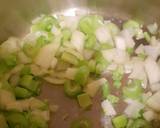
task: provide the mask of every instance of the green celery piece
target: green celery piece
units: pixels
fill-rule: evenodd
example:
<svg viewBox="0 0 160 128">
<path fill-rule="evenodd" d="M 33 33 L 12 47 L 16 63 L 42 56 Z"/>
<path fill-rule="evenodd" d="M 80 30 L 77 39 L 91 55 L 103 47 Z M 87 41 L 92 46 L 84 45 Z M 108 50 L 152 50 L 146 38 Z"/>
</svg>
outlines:
<svg viewBox="0 0 160 128">
<path fill-rule="evenodd" d="M 136 29 L 139 29 L 140 27 L 140 25 L 137 21 L 133 20 L 129 20 L 125 22 L 124 21 L 123 28 L 124 29 L 134 29 L 132 30 Z"/>
<path fill-rule="evenodd" d="M 40 116 L 36 115 L 31 115 L 30 117 L 29 115 L 30 128 L 48 128 L 48 122 L 44 120 L 45 119 Z"/>
<path fill-rule="evenodd" d="M 95 55 L 96 65 L 96 74 L 100 74 L 109 64 L 109 62 L 103 57 L 102 53 L 98 51 L 98 53 L 97 51 Z"/>
<path fill-rule="evenodd" d="M 24 114 L 25 113 L 15 112 L 7 112 L 5 115 L 7 122 L 10 128 L 16 128 L 18 125 L 19 127 L 18 128 L 29 128 L 29 123 L 27 119 Z"/>
<path fill-rule="evenodd" d="M 15 93 L 16 98 L 21 99 L 28 98 L 32 96 L 32 93 L 26 89 L 21 87 L 15 87 L 14 91 Z"/>
<path fill-rule="evenodd" d="M 114 103 L 118 103 L 119 101 L 119 97 L 115 96 L 110 94 L 110 95 L 107 96 L 107 98 L 110 102 L 114 104 Z"/>
<path fill-rule="evenodd" d="M 21 86 L 31 91 L 36 94 L 39 94 L 40 89 L 39 85 L 40 87 L 40 81 L 39 80 L 35 80 L 33 76 L 31 75 L 23 75 L 25 76 L 21 76 L 23 77 L 21 78 L 19 83 L 20 85 Z"/>
<path fill-rule="evenodd" d="M 123 72 L 122 68 L 117 68 L 117 69 L 113 71 L 112 75 L 112 79 L 115 81 L 121 81 L 123 77 Z"/>
<path fill-rule="evenodd" d="M 116 87 L 118 90 L 120 88 L 122 84 L 120 80 L 115 80 L 113 83 L 114 87 Z"/>
<path fill-rule="evenodd" d="M 90 35 L 90 34 L 94 34 L 95 30 L 101 25 L 103 24 L 103 18 L 101 16 L 93 15 L 87 15 L 89 16 L 85 16 L 80 19 L 79 24 L 79 29 L 84 33 Z"/>
<path fill-rule="evenodd" d="M 0 113 L 0 127 L 3 128 L 9 128 L 9 127 L 6 120 L 4 115 Z"/>
<path fill-rule="evenodd" d="M 115 24 L 111 22 L 110 22 L 106 24 L 106 26 L 110 31 L 112 35 L 112 36 L 116 36 L 120 31 L 119 27 Z"/>
<path fill-rule="evenodd" d="M 70 81 L 66 81 L 64 85 L 64 91 L 66 95 L 72 98 L 76 97 L 78 95 L 82 92 L 81 86 L 77 84 L 73 83 Z"/>
<path fill-rule="evenodd" d="M 148 32 L 144 32 L 144 37 L 147 42 L 150 42 L 151 41 L 151 37 Z"/>
<path fill-rule="evenodd" d="M 13 67 L 17 65 L 17 58 L 15 54 L 12 54 L 8 55 L 8 56 L 4 58 L 5 64 L 9 67 Z"/>
<path fill-rule="evenodd" d="M 41 18 L 41 19 L 31 26 L 31 30 L 34 32 L 38 31 L 42 31 L 51 32 L 53 26 L 58 27 L 59 27 L 59 24 L 56 18 L 52 16 L 51 16 L 46 15 Z"/>
<path fill-rule="evenodd" d="M 94 50 L 97 42 L 97 40 L 95 36 L 96 35 L 88 35 L 87 39 L 84 45 L 85 48 L 88 49 Z"/>
<path fill-rule="evenodd" d="M 112 122 L 114 126 L 114 128 L 126 128 L 128 120 L 126 116 L 124 115 L 119 115 L 121 116 L 114 117 L 112 120 Z"/>
<path fill-rule="evenodd" d="M 92 128 L 92 124 L 90 120 L 86 118 L 82 118 L 74 120 L 71 124 L 71 127 L 69 128 Z"/>
<path fill-rule="evenodd" d="M 40 48 L 44 46 L 44 45 L 49 43 L 49 42 L 46 36 L 41 35 L 41 36 L 37 38 L 36 42 L 35 47 L 40 47 Z"/>
<path fill-rule="evenodd" d="M 132 55 L 134 52 L 134 48 L 127 48 L 126 50 L 129 55 Z"/>
<path fill-rule="evenodd" d="M 14 93 L 14 89 L 13 86 L 8 83 L 8 81 L 3 81 L 2 84 L 1 90 L 2 89 L 6 90 L 12 93 Z"/>
<path fill-rule="evenodd" d="M 130 125 L 130 126 L 126 128 L 152 128 L 151 124 L 145 120 L 140 118 L 133 120 Z"/>
<path fill-rule="evenodd" d="M 65 52 L 64 52 L 61 57 L 62 60 L 69 63 L 74 65 L 78 65 L 79 61 L 76 57 L 69 53 Z"/>
<path fill-rule="evenodd" d="M 90 73 L 89 70 L 88 66 L 84 66 L 86 65 L 79 67 L 79 68 L 75 75 L 74 80 L 76 83 L 82 86 L 86 86 L 85 85 L 88 79 Z"/>
<path fill-rule="evenodd" d="M 96 61 L 95 60 L 91 60 L 88 62 L 88 66 L 89 68 L 91 73 L 94 73 L 96 70 Z"/>
<path fill-rule="evenodd" d="M 30 75 L 31 73 L 31 68 L 30 67 L 26 65 L 26 66 L 23 67 L 20 74 L 22 75 L 20 76 L 26 75 Z"/>
<path fill-rule="evenodd" d="M 78 102 L 81 108 L 86 109 L 91 108 L 89 107 L 93 104 L 92 103 L 91 99 L 88 94 L 84 93 L 82 94 L 81 94 L 77 96 Z"/>
<path fill-rule="evenodd" d="M 62 43 L 63 43 L 70 40 L 72 35 L 72 33 L 70 29 L 66 28 L 62 30 L 62 36 L 63 34 L 62 39 Z"/>
<path fill-rule="evenodd" d="M 106 99 L 108 96 L 110 92 L 109 85 L 109 83 L 107 81 L 106 83 L 102 85 L 102 94 L 104 99 Z"/>
<path fill-rule="evenodd" d="M 141 81 L 139 80 L 134 80 L 132 83 L 127 86 L 123 88 L 123 94 L 124 98 L 129 98 L 137 100 L 141 100 L 142 96 L 143 89 L 142 89 L 141 85 Z"/>
<path fill-rule="evenodd" d="M 5 72 L 7 72 L 9 69 L 5 62 L 1 59 L 0 62 L 0 76 L 3 76 Z"/>
</svg>

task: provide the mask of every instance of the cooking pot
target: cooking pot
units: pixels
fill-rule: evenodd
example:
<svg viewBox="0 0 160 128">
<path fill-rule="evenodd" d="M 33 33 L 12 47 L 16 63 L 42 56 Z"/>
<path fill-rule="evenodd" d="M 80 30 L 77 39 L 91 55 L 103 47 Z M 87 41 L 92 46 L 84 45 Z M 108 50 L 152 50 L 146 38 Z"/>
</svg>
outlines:
<svg viewBox="0 0 160 128">
<path fill-rule="evenodd" d="M 159 10 L 160 4 L 160 0 L 0 0 L 0 44 L 9 37 L 12 36 L 20 37 L 26 34 L 29 30 L 29 26 L 32 20 L 33 19 L 41 14 L 57 13 L 61 13 L 67 15 L 73 16 L 75 12 L 84 13 L 90 13 L 99 14 L 105 17 L 106 19 L 113 18 L 124 20 L 130 18 L 136 19 L 147 24 L 147 23 L 158 22 L 160 21 L 160 14 Z M 50 128 L 69 128 L 69 124 L 72 120 L 80 115 L 82 116 L 86 116 L 95 120 L 93 123 L 94 128 L 100 127 L 100 101 L 99 96 L 95 97 L 93 105 L 92 110 L 84 113 L 83 110 L 79 110 L 78 106 L 76 102 L 65 97 L 63 91 L 62 87 L 56 86 L 43 86 L 42 92 L 40 98 L 48 99 L 51 104 L 54 103 L 59 105 L 59 109 L 56 114 L 52 114 L 50 124 Z"/>
</svg>

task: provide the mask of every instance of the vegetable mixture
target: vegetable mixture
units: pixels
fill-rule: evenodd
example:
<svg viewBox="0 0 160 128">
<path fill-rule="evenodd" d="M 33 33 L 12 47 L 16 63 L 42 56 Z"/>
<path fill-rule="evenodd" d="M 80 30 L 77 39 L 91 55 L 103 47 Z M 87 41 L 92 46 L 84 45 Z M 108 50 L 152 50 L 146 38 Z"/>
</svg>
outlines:
<svg viewBox="0 0 160 128">
<path fill-rule="evenodd" d="M 0 45 L 0 128 L 48 128 L 48 124 L 50 116 L 50 107 L 47 102 L 36 98 L 40 93 L 42 82 L 44 80 L 54 85 L 62 85 L 64 88 L 64 92 L 68 98 L 76 99 L 82 109 L 89 110 L 92 106 L 92 98 L 100 91 L 102 95 L 102 100 L 101 104 L 102 112 L 102 126 L 105 128 L 153 128 L 151 124 L 153 120 L 160 120 L 160 63 L 160 41 L 158 38 L 158 27 L 157 23 L 151 24 L 146 27 L 134 20 L 125 21 L 120 27 L 110 20 L 104 20 L 102 16 L 94 15 L 90 15 L 70 17 L 59 15 L 54 16 L 50 15 L 43 15 L 33 20 L 30 31 L 24 38 L 16 38 L 12 37 Z M 90 120 L 83 118 L 77 119 L 71 123 L 71 128 L 91 128 L 92 124 Z M 122 112 L 117 112 L 116 105 L 123 102 L 125 106 Z M 126 77 L 126 81 L 123 82 L 124 77 Z"/>
</svg>

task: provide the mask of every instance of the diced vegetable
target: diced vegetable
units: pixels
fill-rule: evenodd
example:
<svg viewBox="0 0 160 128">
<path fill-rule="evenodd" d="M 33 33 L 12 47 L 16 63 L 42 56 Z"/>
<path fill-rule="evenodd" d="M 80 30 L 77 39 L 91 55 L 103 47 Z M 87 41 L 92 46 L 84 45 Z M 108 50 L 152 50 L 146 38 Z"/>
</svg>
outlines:
<svg viewBox="0 0 160 128">
<path fill-rule="evenodd" d="M 143 89 L 142 89 L 141 85 L 141 81 L 139 80 L 133 80 L 133 82 L 127 86 L 123 88 L 123 95 L 125 98 L 129 98 L 139 100 L 141 100 L 142 96 Z"/>
<path fill-rule="evenodd" d="M 5 118 L 4 115 L 0 114 L 0 120 L 1 128 L 9 128 Z"/>
<path fill-rule="evenodd" d="M 104 113 L 104 115 L 111 116 L 115 116 L 116 114 L 116 112 L 112 105 L 108 100 L 104 100 L 101 104 L 102 109 Z"/>
<path fill-rule="evenodd" d="M 87 38 L 86 42 L 85 42 L 84 46 L 86 49 L 90 49 L 94 50 L 96 45 L 97 41 L 96 37 L 93 35 L 89 35 Z"/>
<path fill-rule="evenodd" d="M 112 120 L 113 124 L 115 128 L 125 128 L 127 124 L 127 117 L 124 115 L 119 115 L 121 116 L 114 117 Z"/>
<path fill-rule="evenodd" d="M 114 95 L 109 95 L 107 96 L 108 102 L 109 100 L 112 104 L 117 103 L 118 103 L 119 99 L 120 98 Z"/>
<path fill-rule="evenodd" d="M 105 100 L 108 96 L 110 92 L 109 85 L 110 84 L 106 81 L 102 86 L 102 90 L 103 98 L 105 98 Z"/>
<path fill-rule="evenodd" d="M 82 32 L 86 34 L 90 34 L 89 35 L 94 33 L 94 32 L 97 28 L 98 27 L 104 23 L 102 23 L 103 21 L 102 22 L 103 18 L 99 16 L 95 15 L 88 15 L 90 16 L 85 16 L 80 19 L 79 23 L 79 27 Z"/>
<path fill-rule="evenodd" d="M 66 95 L 72 98 L 73 96 L 73 98 L 80 94 L 82 91 L 81 86 L 73 82 L 67 81 L 64 83 L 64 91 Z"/>
<path fill-rule="evenodd" d="M 160 110 L 160 99 L 159 101 L 160 95 L 160 91 L 157 92 L 150 97 L 147 101 L 147 105 L 152 108 L 156 111 L 159 112 Z"/>
<path fill-rule="evenodd" d="M 64 52 L 61 57 L 62 60 L 69 63 L 74 65 L 78 65 L 79 62 L 77 58 L 71 54 L 66 52 Z"/>
<path fill-rule="evenodd" d="M 78 102 L 81 108 L 86 109 L 90 108 L 90 107 L 92 104 L 92 102 L 88 94 L 84 93 L 82 94 L 81 94 L 77 96 Z"/>
<path fill-rule="evenodd" d="M 106 25 L 106 26 L 109 30 L 113 37 L 117 35 L 118 35 L 118 34 L 120 31 L 119 27 L 115 24 L 111 22 L 108 22 Z"/>
<path fill-rule="evenodd" d="M 28 66 L 24 66 L 22 69 L 20 74 L 23 76 L 24 75 L 30 75 L 31 73 L 31 68 Z"/>
<path fill-rule="evenodd" d="M 72 35 L 71 31 L 68 29 L 66 28 L 62 30 L 63 37 L 62 38 L 62 43 L 66 43 L 65 42 L 70 40 Z"/>
<path fill-rule="evenodd" d="M 33 95 L 32 94 L 32 93 L 26 89 L 20 87 L 16 87 L 15 90 L 15 94 L 16 98 L 19 98 L 17 99 L 22 98 L 23 99 L 24 98 L 28 98 Z"/>
<path fill-rule="evenodd" d="M 86 66 L 83 66 L 79 67 L 79 68 L 76 73 L 75 76 L 74 80 L 75 80 L 76 83 L 80 85 L 85 86 L 86 83 L 89 76 L 89 68 Z"/>
<path fill-rule="evenodd" d="M 100 88 L 102 86 L 107 82 L 105 78 L 103 78 L 93 81 L 92 80 L 90 84 L 89 82 L 86 86 L 85 91 L 89 96 L 94 97 Z"/>
<path fill-rule="evenodd" d="M 149 24 L 147 27 L 147 28 L 151 34 L 156 34 L 158 29 L 158 27 L 157 23 L 153 23 L 155 24 Z"/>
</svg>

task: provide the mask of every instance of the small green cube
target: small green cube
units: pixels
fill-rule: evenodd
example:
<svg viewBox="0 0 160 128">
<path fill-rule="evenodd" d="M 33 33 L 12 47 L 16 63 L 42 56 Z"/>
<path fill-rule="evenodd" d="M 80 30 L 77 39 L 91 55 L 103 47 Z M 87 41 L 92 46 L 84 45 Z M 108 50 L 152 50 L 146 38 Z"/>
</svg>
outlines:
<svg viewBox="0 0 160 128">
<path fill-rule="evenodd" d="M 125 115 L 122 115 L 118 116 L 112 119 L 112 122 L 115 128 L 125 128 L 127 124 L 128 121 L 126 116 Z"/>
<path fill-rule="evenodd" d="M 84 109 L 85 109 L 89 108 L 92 104 L 91 98 L 90 98 L 88 94 L 85 93 L 78 95 L 77 99 L 78 97 L 78 102 L 81 108 L 82 107 Z"/>
</svg>

